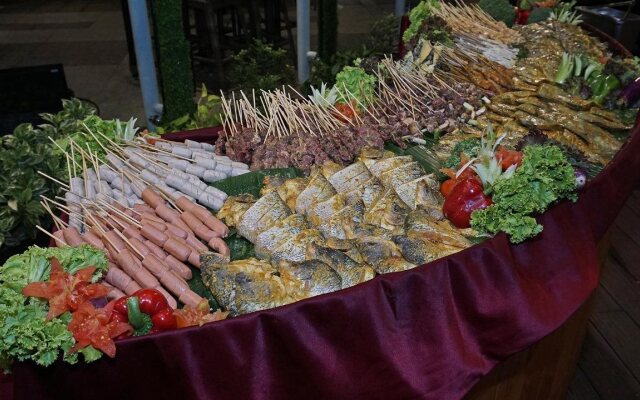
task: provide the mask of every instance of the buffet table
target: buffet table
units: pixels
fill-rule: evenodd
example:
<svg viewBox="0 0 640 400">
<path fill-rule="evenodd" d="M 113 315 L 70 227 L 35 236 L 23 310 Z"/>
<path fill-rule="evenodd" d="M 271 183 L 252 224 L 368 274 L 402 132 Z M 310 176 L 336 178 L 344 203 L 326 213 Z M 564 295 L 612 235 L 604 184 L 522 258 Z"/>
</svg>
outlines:
<svg viewBox="0 0 640 400">
<path fill-rule="evenodd" d="M 640 158 L 635 154 L 640 148 L 640 126 L 637 122 L 630 140 L 603 172 L 585 187 L 576 203 L 562 202 L 539 218 L 545 229 L 539 236 L 520 245 L 511 245 L 504 234 L 456 254 L 405 272 L 387 274 L 352 288 L 276 308 L 194 328 L 119 341 L 117 358 L 104 358 L 90 365 L 70 365 L 59 362 L 46 369 L 28 363 L 16 365 L 13 378 L 15 399 L 56 398 L 80 399 L 147 398 L 187 399 L 292 398 L 381 398 L 459 399 L 500 362 L 534 344 L 564 324 L 587 300 L 598 284 L 599 272 L 598 244 L 633 189 L 640 182 Z M 212 139 L 216 133 L 200 132 L 200 136 Z"/>
<path fill-rule="evenodd" d="M 572 377 L 591 307 L 591 296 L 598 283 L 601 262 L 608 251 L 607 231 L 632 191 L 640 182 L 640 123 L 638 119 L 629 139 L 611 163 L 580 192 L 578 202 L 563 201 L 538 218 L 545 230 L 536 237 L 516 246 L 503 234 L 455 254 L 407 271 L 382 275 L 354 287 L 269 310 L 253 313 L 206 325 L 118 341 L 116 358 L 105 357 L 91 364 L 70 365 L 60 361 L 45 369 L 30 363 L 16 363 L 13 374 L 0 380 L 0 398 L 29 399 L 281 399 L 463 399 L 551 399 L 562 398 Z M 213 143 L 221 129 L 209 128 L 163 136 L 174 141 L 194 140 Z M 619 44 L 587 25 L 587 29 L 608 40 L 612 51 L 629 54 Z"/>
</svg>

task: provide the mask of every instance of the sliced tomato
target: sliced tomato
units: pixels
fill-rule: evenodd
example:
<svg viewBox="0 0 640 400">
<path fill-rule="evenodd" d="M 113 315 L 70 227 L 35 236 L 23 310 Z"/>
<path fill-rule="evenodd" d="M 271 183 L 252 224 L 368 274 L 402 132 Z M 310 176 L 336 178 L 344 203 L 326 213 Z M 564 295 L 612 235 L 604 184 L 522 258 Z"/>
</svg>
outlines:
<svg viewBox="0 0 640 400">
<path fill-rule="evenodd" d="M 446 198 L 453 189 L 458 182 L 458 180 L 454 179 L 448 179 L 441 184 L 440 189 L 441 194 Z"/>
<path fill-rule="evenodd" d="M 81 304 L 78 308 L 72 315 L 72 319 L 68 326 L 69 331 L 73 334 L 76 343 L 70 351 L 72 353 L 90 345 L 103 352 L 110 357 L 115 357 L 116 349 L 113 339 L 126 333 L 130 333 L 133 330 L 130 324 L 110 319 L 113 312 L 113 302 L 111 302 L 101 309 L 97 309 L 89 301 Z"/>
<path fill-rule="evenodd" d="M 95 267 L 89 267 L 79 270 L 73 275 L 66 273 L 56 258 L 50 258 L 51 272 L 48 282 L 34 282 L 27 285 L 23 288 L 22 293 L 25 296 L 41 298 L 49 300 L 49 310 L 47 316 L 47 320 L 57 317 L 67 311 L 71 311 L 75 310 L 82 304 L 92 299 L 106 296 L 110 289 L 104 285 L 91 283 L 91 279 L 95 271 Z"/>
<path fill-rule="evenodd" d="M 496 153 L 496 159 L 501 160 L 501 168 L 504 170 L 508 169 L 510 166 L 515 165 L 518 167 L 522 164 L 522 159 L 523 155 L 521 151 L 510 150 L 502 146 L 500 146 Z"/>
<path fill-rule="evenodd" d="M 356 107 L 353 104 L 339 103 L 334 106 L 336 110 L 334 114 L 337 119 L 345 123 L 351 121 L 355 117 L 356 113 L 355 111 Z"/>
<path fill-rule="evenodd" d="M 197 306 L 186 306 L 182 309 L 178 309 L 173 311 L 177 324 L 177 328 L 181 328 L 191 326 L 199 326 L 205 323 L 222 320 L 226 318 L 229 312 L 224 312 L 217 310 L 213 313 L 209 313 L 209 305 L 207 300 L 203 299 Z"/>
</svg>

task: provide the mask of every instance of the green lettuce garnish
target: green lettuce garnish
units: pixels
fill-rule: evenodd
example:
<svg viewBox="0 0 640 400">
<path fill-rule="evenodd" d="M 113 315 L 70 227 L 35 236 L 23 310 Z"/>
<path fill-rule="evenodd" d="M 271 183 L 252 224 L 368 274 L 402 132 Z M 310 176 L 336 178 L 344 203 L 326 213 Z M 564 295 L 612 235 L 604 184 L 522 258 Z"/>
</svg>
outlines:
<svg viewBox="0 0 640 400">
<path fill-rule="evenodd" d="M 553 203 L 562 199 L 576 200 L 576 183 L 574 170 L 562 151 L 557 146 L 549 145 L 532 145 L 525 147 L 522 164 L 510 179 L 500 179 L 493 186 L 493 205 L 483 210 L 476 211 L 472 214 L 471 223 L 472 228 L 484 233 L 495 234 L 499 232 L 506 232 L 510 237 L 511 242 L 519 243 L 540 233 L 543 228 L 532 216 L 543 212 Z"/>
</svg>

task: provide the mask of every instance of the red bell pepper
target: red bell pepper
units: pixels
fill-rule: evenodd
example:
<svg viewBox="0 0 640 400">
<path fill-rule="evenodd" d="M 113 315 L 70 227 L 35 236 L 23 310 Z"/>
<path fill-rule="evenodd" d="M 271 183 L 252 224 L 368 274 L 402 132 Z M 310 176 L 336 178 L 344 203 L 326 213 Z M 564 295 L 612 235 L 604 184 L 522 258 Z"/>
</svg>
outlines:
<svg viewBox="0 0 640 400">
<path fill-rule="evenodd" d="M 176 319 L 170 306 L 162 293 L 154 289 L 141 289 L 130 296 L 126 296 L 119 299 L 115 302 L 112 317 L 112 319 L 120 322 L 127 322 L 134 327 L 133 335 L 137 336 L 169 330 L 176 329 L 177 325 Z"/>
<path fill-rule="evenodd" d="M 526 25 L 528 21 L 529 16 L 532 10 L 530 9 L 523 9 L 517 8 L 516 11 L 516 15 L 515 24 L 518 25 Z"/>
<path fill-rule="evenodd" d="M 490 197 L 486 196 L 483 192 L 483 188 L 482 183 L 475 178 L 468 178 L 456 184 L 446 198 L 443 207 L 443 213 L 457 228 L 466 228 L 470 227 L 471 213 L 476 210 L 483 209 L 491 205 L 492 201 Z"/>
</svg>

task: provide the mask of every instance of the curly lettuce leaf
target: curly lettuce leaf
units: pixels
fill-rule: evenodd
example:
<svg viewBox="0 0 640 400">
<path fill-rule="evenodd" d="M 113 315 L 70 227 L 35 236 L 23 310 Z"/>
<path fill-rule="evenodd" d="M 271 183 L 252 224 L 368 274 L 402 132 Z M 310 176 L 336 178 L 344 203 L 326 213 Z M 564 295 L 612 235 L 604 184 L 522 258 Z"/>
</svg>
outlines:
<svg viewBox="0 0 640 400">
<path fill-rule="evenodd" d="M 63 353 L 69 350 L 75 343 L 72 335 L 63 319 L 57 318 L 46 322 L 46 306 L 39 300 L 26 298 L 19 293 L 7 287 L 0 287 L 0 358 L 6 366 L 13 360 L 23 361 L 32 360 L 38 365 L 47 366 L 51 364 Z"/>
<path fill-rule="evenodd" d="M 41 248 L 37 246 L 32 246 L 24 253 L 12 256 L 0 269 L 0 284 L 11 288 L 14 290 L 19 291 L 30 282 L 41 281 L 48 279 L 51 267 L 49 262 L 49 258 L 56 257 L 67 272 L 72 274 L 82 268 L 89 266 L 95 266 L 96 270 L 93 281 L 96 282 L 108 268 L 108 261 L 104 252 L 94 247 L 86 245 L 76 247 L 50 248 Z"/>
<path fill-rule="evenodd" d="M 480 232 L 494 234 L 501 232 L 505 232 L 510 235 L 510 240 L 514 243 L 519 243 L 540 233 L 543 227 L 537 223 L 533 216 L 543 212 L 552 204 L 562 199 L 576 200 L 576 191 L 575 173 L 571 165 L 559 147 L 551 145 L 532 145 L 525 147 L 522 165 L 516 171 L 511 178 L 498 180 L 493 187 L 493 205 L 483 210 L 476 211 L 472 214 L 471 226 Z"/>
</svg>

